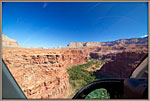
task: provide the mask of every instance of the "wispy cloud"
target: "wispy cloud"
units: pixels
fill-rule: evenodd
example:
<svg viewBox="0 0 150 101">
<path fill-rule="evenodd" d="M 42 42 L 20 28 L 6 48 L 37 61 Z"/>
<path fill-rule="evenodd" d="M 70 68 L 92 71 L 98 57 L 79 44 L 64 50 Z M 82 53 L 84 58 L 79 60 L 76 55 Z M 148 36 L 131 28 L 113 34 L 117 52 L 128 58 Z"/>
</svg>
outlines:
<svg viewBox="0 0 150 101">
<path fill-rule="evenodd" d="M 142 35 L 144 36 L 140 36 L 143 38 L 149 36 L 147 35 Z"/>
<path fill-rule="evenodd" d="M 87 11 L 88 12 L 100 5 L 102 3 L 96 3 L 96 4 L 89 8 Z"/>
<path fill-rule="evenodd" d="M 102 3 L 95 3 L 97 4 L 93 5 L 82 14 L 84 14 L 88 13 L 101 4 Z"/>
<path fill-rule="evenodd" d="M 46 8 L 48 4 L 49 3 L 45 2 L 44 1 L 43 8 Z"/>
</svg>

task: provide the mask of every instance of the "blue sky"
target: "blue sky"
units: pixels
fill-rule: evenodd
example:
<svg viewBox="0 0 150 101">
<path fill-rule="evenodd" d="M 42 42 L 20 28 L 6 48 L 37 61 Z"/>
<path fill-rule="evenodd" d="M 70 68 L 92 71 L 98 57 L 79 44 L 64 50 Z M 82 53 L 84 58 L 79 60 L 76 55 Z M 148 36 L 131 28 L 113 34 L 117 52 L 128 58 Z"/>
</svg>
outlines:
<svg viewBox="0 0 150 101">
<path fill-rule="evenodd" d="M 17 40 L 20 45 L 22 46 L 45 47 L 53 48 L 54 47 L 61 46 L 65 47 L 68 43 L 73 42 L 99 42 L 110 41 L 127 38 L 137 38 L 148 34 L 148 7 L 147 3 L 141 2 L 83 2 L 44 2 L 13 2 L 6 2 L 2 4 L 2 33 L 13 39 Z"/>
</svg>

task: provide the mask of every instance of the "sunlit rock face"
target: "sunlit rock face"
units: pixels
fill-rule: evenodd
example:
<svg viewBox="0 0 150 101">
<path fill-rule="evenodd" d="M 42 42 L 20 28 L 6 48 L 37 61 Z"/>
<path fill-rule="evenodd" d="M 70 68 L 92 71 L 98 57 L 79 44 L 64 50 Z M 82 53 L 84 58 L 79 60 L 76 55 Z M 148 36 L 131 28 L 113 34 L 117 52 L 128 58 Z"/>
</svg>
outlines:
<svg viewBox="0 0 150 101">
<path fill-rule="evenodd" d="M 75 48 L 84 47 L 94 47 L 109 46 L 120 46 L 133 45 L 138 44 L 136 45 L 141 44 L 148 44 L 148 37 L 143 37 L 145 38 L 136 38 L 126 39 L 122 39 L 114 41 L 102 42 L 88 42 L 84 43 L 78 42 L 72 42 L 68 44 L 68 47 L 70 48 L 74 48 L 77 47 Z"/>
<path fill-rule="evenodd" d="M 2 35 L 2 41 L 3 45 L 2 56 L 6 64 L 16 80 L 23 91 L 27 97 L 28 98 L 34 99 L 40 98 L 44 99 L 57 98 L 68 98 L 68 96 L 70 88 L 69 83 L 69 76 L 67 72 L 67 68 L 71 67 L 73 65 L 81 64 L 85 63 L 87 59 L 87 55 L 84 49 L 45 49 L 35 48 L 37 49 L 29 48 L 23 48 L 19 46 L 17 41 L 11 39 L 4 35 Z"/>
<path fill-rule="evenodd" d="M 2 34 L 2 47 L 20 47 L 17 41 L 9 38 L 7 36 Z"/>
<path fill-rule="evenodd" d="M 24 49 L 18 48 L 14 49 L 10 48 L 6 48 L 4 49 L 3 50 L 3 58 L 6 64 L 16 80 L 27 97 L 32 99 L 37 98 L 47 99 L 52 98 L 68 98 L 69 90 L 70 90 L 69 81 L 69 77 L 67 73 L 67 68 L 68 68 L 72 65 L 81 64 L 86 62 L 86 56 L 83 51 L 85 50 L 77 50 L 79 49 L 73 50 L 64 49 L 60 50 L 52 50 L 46 49 L 48 50 L 42 49 Z"/>
</svg>

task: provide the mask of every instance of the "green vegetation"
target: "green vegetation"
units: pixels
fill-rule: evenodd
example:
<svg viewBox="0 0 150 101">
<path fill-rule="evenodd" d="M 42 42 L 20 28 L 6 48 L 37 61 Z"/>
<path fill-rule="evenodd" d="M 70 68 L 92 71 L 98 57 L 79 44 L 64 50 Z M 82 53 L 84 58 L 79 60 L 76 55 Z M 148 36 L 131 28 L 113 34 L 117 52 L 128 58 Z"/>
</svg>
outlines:
<svg viewBox="0 0 150 101">
<path fill-rule="evenodd" d="M 73 67 L 68 69 L 67 71 L 70 77 L 69 76 L 70 83 L 72 86 L 72 88 L 74 88 L 78 90 L 83 87 L 87 84 L 94 81 L 95 80 L 95 76 L 94 76 L 92 71 L 88 71 L 85 69 L 89 67 L 94 63 L 92 62 L 88 62 L 88 63 L 80 65 L 74 66 Z"/>
<path fill-rule="evenodd" d="M 69 75 L 69 81 L 73 91 L 73 94 L 70 95 L 73 95 L 69 97 L 73 97 L 76 92 L 78 91 L 83 87 L 89 83 L 94 81 L 97 80 L 93 73 L 95 71 L 92 71 L 86 70 L 90 67 L 94 70 L 99 67 L 99 65 L 103 62 L 100 60 L 92 59 L 88 59 L 88 62 L 85 64 L 78 65 L 76 66 L 72 66 L 72 68 L 68 68 L 67 71 Z"/>
<path fill-rule="evenodd" d="M 85 99 L 110 99 L 110 96 L 106 89 L 102 88 L 98 89 L 97 89 L 88 94 Z"/>
<path fill-rule="evenodd" d="M 96 68 L 99 68 L 99 65 L 96 65 Z"/>
<path fill-rule="evenodd" d="M 95 67 L 92 67 L 93 70 L 95 70 Z"/>
</svg>

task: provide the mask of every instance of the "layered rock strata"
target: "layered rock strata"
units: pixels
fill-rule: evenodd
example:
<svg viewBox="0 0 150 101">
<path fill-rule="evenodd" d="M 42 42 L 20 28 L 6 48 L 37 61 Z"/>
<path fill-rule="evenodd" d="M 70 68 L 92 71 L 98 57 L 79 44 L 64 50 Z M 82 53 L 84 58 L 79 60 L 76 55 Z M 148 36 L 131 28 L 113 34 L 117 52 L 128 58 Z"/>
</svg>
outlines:
<svg viewBox="0 0 150 101">
<path fill-rule="evenodd" d="M 16 40 L 8 38 L 7 36 L 2 34 L 2 47 L 20 47 L 20 46 Z"/>
<path fill-rule="evenodd" d="M 18 49 L 6 48 L 2 50 L 3 54 L 3 58 L 6 64 L 16 80 L 23 91 L 27 97 L 28 98 L 36 99 L 39 98 L 45 99 L 54 98 L 67 98 L 69 93 L 70 88 L 69 85 L 69 77 L 67 73 L 66 67 L 68 67 L 72 65 L 81 64 L 86 62 L 86 56 L 87 55 L 83 54 L 84 50 L 56 50 L 28 49 Z"/>
<path fill-rule="evenodd" d="M 109 46 L 124 46 L 128 45 L 141 44 L 148 44 L 148 37 L 143 37 L 145 38 L 136 38 L 126 39 L 122 39 L 114 41 L 102 42 L 87 42 L 83 43 L 79 42 L 72 42 L 67 45 L 69 48 L 73 48 L 86 47 L 94 47 Z"/>
</svg>

